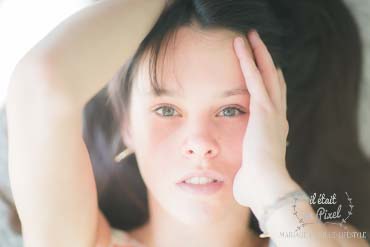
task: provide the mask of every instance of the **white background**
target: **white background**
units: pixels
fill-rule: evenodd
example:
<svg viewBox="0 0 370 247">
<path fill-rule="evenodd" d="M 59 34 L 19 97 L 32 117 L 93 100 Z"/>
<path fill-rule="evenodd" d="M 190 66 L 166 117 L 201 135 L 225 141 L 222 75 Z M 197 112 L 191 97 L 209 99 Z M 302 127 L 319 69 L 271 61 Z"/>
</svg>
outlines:
<svg viewBox="0 0 370 247">
<path fill-rule="evenodd" d="M 22 56 L 59 23 L 70 15 L 89 4 L 91 0 L 4 0 L 0 0 L 0 106 L 4 103 L 10 76 L 15 66 Z"/>
</svg>

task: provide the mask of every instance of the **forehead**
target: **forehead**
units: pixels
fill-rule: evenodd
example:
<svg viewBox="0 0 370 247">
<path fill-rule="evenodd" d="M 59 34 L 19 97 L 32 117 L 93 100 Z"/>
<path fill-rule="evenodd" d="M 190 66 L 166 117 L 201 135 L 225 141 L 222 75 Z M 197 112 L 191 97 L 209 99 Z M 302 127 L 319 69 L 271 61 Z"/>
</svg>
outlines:
<svg viewBox="0 0 370 247">
<path fill-rule="evenodd" d="M 169 42 L 166 49 L 162 48 L 159 56 L 157 70 L 157 76 L 158 82 L 161 87 L 172 91 L 191 92 L 194 90 L 210 90 L 220 88 L 228 88 L 243 87 L 245 84 L 238 60 L 233 47 L 233 40 L 238 34 L 229 30 L 221 29 L 203 30 L 196 26 L 185 26 L 178 29 L 176 35 Z M 150 93 L 152 90 L 149 74 L 149 59 L 146 55 L 138 71 L 136 84 L 140 91 Z M 249 53 L 251 54 L 250 46 L 247 46 Z M 163 52 L 165 49 L 165 56 Z"/>
</svg>

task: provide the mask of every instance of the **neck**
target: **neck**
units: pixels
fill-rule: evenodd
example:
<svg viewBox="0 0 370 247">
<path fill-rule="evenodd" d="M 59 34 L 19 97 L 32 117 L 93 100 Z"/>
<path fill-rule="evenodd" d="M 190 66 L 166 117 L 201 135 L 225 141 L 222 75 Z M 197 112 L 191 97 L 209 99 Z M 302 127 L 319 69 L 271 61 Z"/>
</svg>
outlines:
<svg viewBox="0 0 370 247">
<path fill-rule="evenodd" d="M 236 247 L 255 246 L 256 237 L 254 235 L 247 226 L 247 222 L 249 222 L 250 213 L 249 209 L 238 205 L 235 207 L 234 214 L 230 213 L 223 214 L 222 217 L 215 217 L 213 222 L 186 224 L 173 217 L 157 203 L 154 199 L 149 196 L 149 204 L 150 220 L 147 224 L 146 229 L 146 245 L 151 247 L 156 246 L 167 247 L 171 247 L 175 246 L 180 247 L 186 246 L 199 247 L 207 246 L 220 247 Z"/>
</svg>

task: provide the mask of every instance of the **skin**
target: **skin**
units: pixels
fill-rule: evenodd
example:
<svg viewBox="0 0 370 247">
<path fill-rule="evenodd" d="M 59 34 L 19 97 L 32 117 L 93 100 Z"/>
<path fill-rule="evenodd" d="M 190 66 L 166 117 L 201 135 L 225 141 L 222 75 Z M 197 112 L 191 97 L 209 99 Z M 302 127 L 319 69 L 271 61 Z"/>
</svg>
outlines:
<svg viewBox="0 0 370 247">
<path fill-rule="evenodd" d="M 178 94 L 155 97 L 151 91 L 146 59 L 137 76 L 131 98 L 130 119 L 123 131 L 123 139 L 135 152 L 141 174 L 148 190 L 150 221 L 145 228 L 149 236 L 150 246 L 179 246 L 179 241 L 187 244 L 187 239 L 192 238 L 192 246 L 237 246 L 256 241 L 254 236 L 245 229 L 250 215 L 250 209 L 237 202 L 233 195 L 233 185 L 236 174 L 241 167 L 243 139 L 249 119 L 250 95 L 233 46 L 233 41 L 237 34 L 224 30 L 202 31 L 194 27 L 184 27 L 178 30 L 175 43 L 170 43 L 163 66 L 163 87 Z M 211 196 L 195 196 L 176 190 L 176 182 L 188 172 L 204 169 L 216 170 L 225 176 L 225 184 L 220 192 Z M 222 96 L 226 91 L 241 89 L 236 94 Z M 162 104 L 170 104 L 169 108 L 159 108 Z M 166 111 L 170 116 L 163 116 Z M 251 48 L 247 46 L 251 56 Z"/>
<path fill-rule="evenodd" d="M 264 208 L 275 202 L 278 198 L 290 192 L 302 189 L 289 176 L 285 163 L 286 143 L 289 127 L 286 117 L 286 86 L 282 72 L 276 68 L 266 47 L 256 32 L 249 32 L 248 42 L 234 33 L 224 30 L 202 30 L 194 26 L 179 28 L 175 41 L 169 45 L 160 70 L 160 84 L 167 93 L 159 96 L 154 94 L 151 88 L 148 70 L 148 60 L 145 58 L 138 74 L 133 88 L 128 121 L 123 123 L 122 136 L 125 144 L 136 152 L 136 156 L 141 174 L 148 189 L 148 195 L 150 219 L 147 224 L 131 233 L 133 237 L 148 246 L 188 246 L 190 240 L 192 246 L 264 246 L 268 242 L 260 240 L 246 227 L 251 211 L 261 220 Z M 274 213 L 268 220 L 268 229 L 270 236 L 278 246 L 313 246 L 317 245 L 340 246 L 334 239 L 289 239 L 280 237 L 280 231 L 289 231 L 297 225 L 296 219 L 287 205 Z M 182 176 L 192 171 L 209 169 L 216 170 L 225 177 L 224 185 L 220 191 L 210 196 L 198 196 L 178 190 L 176 184 Z M 312 207 L 305 201 L 297 202 L 297 213 L 315 215 Z M 305 228 L 306 232 L 312 236 L 327 230 L 324 224 L 318 223 Z"/>
<path fill-rule="evenodd" d="M 281 162 L 285 149 L 283 137 L 287 130 L 283 111 L 275 106 L 284 106 L 284 83 L 278 88 L 272 89 L 271 85 L 276 85 L 277 75 L 262 41 L 250 42 L 251 46 L 243 46 L 232 52 L 232 39 L 227 31 L 219 41 L 215 32 L 198 32 L 191 41 L 184 42 L 176 59 L 175 68 L 176 81 L 187 87 L 183 100 L 174 102 L 180 112 L 184 114 L 182 118 L 168 119 L 156 125 L 148 108 L 141 108 L 145 114 L 138 115 L 124 132 L 132 138 L 123 138 L 139 149 L 140 168 L 150 192 L 149 196 L 151 220 L 142 230 L 142 236 L 148 236 L 147 246 L 179 246 L 182 242 L 186 247 L 189 239 L 194 240 L 194 245 L 237 246 L 242 242 L 257 246 L 241 228 L 237 221 L 245 226 L 249 210 L 249 206 L 259 218 L 261 206 L 279 194 L 292 189 L 295 185 L 286 174 L 285 163 Z M 27 53 L 13 72 L 7 100 L 7 113 L 9 145 L 9 169 L 13 193 L 22 225 L 22 236 L 27 246 L 94 246 L 107 246 L 110 238 L 109 224 L 99 210 L 95 183 L 90 160 L 81 132 L 82 121 L 81 112 L 88 100 L 96 94 L 135 50 L 138 44 L 148 32 L 163 7 L 164 1 L 128 1 L 106 0 L 85 9 L 63 22 Z M 229 180 L 223 191 L 216 196 L 203 201 L 199 198 L 182 197 L 169 189 L 178 178 L 188 171 L 202 168 L 219 170 Z M 217 101 L 209 95 L 229 85 L 241 85 L 239 81 L 220 80 L 241 78 L 250 92 L 248 118 L 243 115 L 228 120 L 214 117 L 220 106 L 229 103 L 224 99 Z M 289 212 L 280 208 L 270 219 L 268 226 L 272 237 L 278 246 L 335 246 L 327 242 L 292 241 L 288 243 L 278 239 L 279 230 L 291 228 L 296 223 Z M 201 65 L 197 68 L 185 51 L 190 46 L 196 50 L 203 44 L 202 53 L 214 48 L 212 54 L 199 53 L 195 62 Z M 175 199 L 165 196 L 164 191 L 187 203 L 177 210 Z M 340 246 L 362 246 L 353 239 L 345 239 Z M 197 215 L 200 225 L 212 222 L 203 228 L 193 223 Z M 310 205 L 303 205 L 302 214 L 310 212 Z M 158 126 L 171 128 L 171 136 Z M 175 233 L 183 242 L 175 241 L 170 233 Z M 201 78 L 211 79 L 215 82 L 210 86 Z M 246 117 L 243 127 L 237 123 L 241 117 Z M 242 128 L 246 129 L 241 141 L 238 133 Z M 191 78 L 198 82 L 196 89 L 192 88 Z M 274 100 L 279 91 L 281 96 L 280 104 Z M 185 150 L 196 150 L 190 158 Z M 228 53 L 217 50 L 223 44 Z M 206 152 L 212 149 L 212 155 L 198 156 Z M 252 48 L 258 67 L 254 63 L 250 48 Z M 222 213 L 220 206 L 227 207 L 227 214 Z M 144 119 L 147 123 L 144 129 L 139 127 Z M 322 232 L 322 227 L 318 225 L 312 228 Z M 222 200 L 233 197 L 238 202 Z M 204 87 L 201 98 L 197 92 Z M 201 103 L 195 107 L 191 100 Z M 237 145 L 230 148 L 237 141 L 243 148 Z M 202 70 L 211 72 L 205 76 Z M 227 134 L 236 136 L 233 140 Z M 178 125 L 170 124 L 178 120 Z M 95 37 L 108 37 L 101 40 Z M 241 221 L 236 215 L 245 218 Z M 283 82 L 280 74 L 279 83 Z M 214 237 L 208 241 L 209 235 Z M 151 154 L 151 160 L 146 159 Z M 228 130 L 225 125 L 231 126 Z"/>
</svg>

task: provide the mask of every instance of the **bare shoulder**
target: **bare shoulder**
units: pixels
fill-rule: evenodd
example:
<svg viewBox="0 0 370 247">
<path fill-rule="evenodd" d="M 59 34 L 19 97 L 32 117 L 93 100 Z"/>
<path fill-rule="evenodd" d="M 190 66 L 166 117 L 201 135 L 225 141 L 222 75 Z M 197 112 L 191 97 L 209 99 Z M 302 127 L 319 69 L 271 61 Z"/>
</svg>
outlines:
<svg viewBox="0 0 370 247">
<path fill-rule="evenodd" d="M 370 247 L 369 243 L 363 238 L 359 238 L 361 237 L 357 235 L 354 237 L 355 235 L 352 234 L 347 237 L 337 238 L 337 240 L 341 247 Z M 346 224 L 347 230 L 345 230 L 341 227 L 337 225 L 333 224 L 329 224 L 327 225 L 326 226 L 329 232 L 338 232 L 336 233 L 345 232 L 350 232 L 348 233 L 355 232 L 360 232 L 358 229 L 353 226 L 349 224 Z"/>
<path fill-rule="evenodd" d="M 96 243 L 95 247 L 106 247 L 110 246 L 111 238 L 111 230 L 110 225 L 108 221 L 102 212 L 99 210 L 98 224 L 97 237 Z"/>
</svg>

